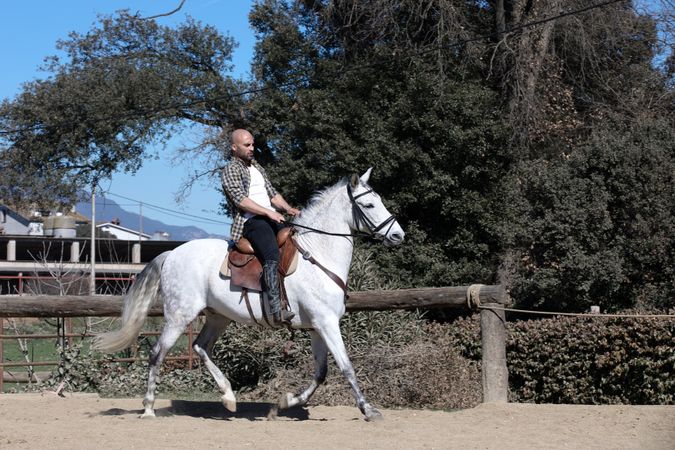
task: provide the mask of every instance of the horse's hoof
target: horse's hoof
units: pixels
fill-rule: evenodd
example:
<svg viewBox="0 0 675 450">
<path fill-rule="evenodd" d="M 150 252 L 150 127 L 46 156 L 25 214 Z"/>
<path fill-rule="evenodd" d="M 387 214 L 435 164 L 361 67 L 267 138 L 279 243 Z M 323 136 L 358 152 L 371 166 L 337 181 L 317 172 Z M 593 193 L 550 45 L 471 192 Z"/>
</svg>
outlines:
<svg viewBox="0 0 675 450">
<path fill-rule="evenodd" d="M 277 405 L 273 405 L 268 413 L 267 418 L 267 420 L 276 420 L 278 416 L 278 411 L 279 407 Z"/>
<path fill-rule="evenodd" d="M 231 412 L 236 412 L 237 408 L 237 404 L 236 399 L 233 393 L 232 392 L 228 392 L 221 397 L 221 400 L 226 409 Z"/>
<path fill-rule="evenodd" d="M 281 409 L 287 409 L 293 406 L 293 400 L 295 396 L 291 393 L 285 393 L 287 394 L 282 394 L 282 395 L 278 403 L 278 407 Z"/>
<path fill-rule="evenodd" d="M 147 409 L 141 416 L 138 417 L 141 419 L 152 419 L 156 418 L 155 412 L 152 410 L 148 411 Z"/>
<path fill-rule="evenodd" d="M 384 419 L 383 415 L 376 409 L 374 408 L 368 408 L 365 414 L 365 420 L 369 422 L 375 421 L 379 421 Z"/>
</svg>

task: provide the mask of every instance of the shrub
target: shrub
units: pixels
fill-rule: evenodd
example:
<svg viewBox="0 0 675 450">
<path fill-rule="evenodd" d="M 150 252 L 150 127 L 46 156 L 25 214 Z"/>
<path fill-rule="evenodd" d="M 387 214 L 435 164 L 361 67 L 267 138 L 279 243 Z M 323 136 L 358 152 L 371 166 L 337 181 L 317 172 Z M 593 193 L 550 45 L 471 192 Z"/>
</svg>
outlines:
<svg viewBox="0 0 675 450">
<path fill-rule="evenodd" d="M 38 384 L 27 385 L 26 390 L 33 391 L 45 389 L 55 389 L 61 382 L 65 382 L 66 391 L 87 392 L 97 392 L 103 396 L 120 397 L 143 395 L 147 387 L 148 366 L 147 357 L 142 356 L 140 361 L 132 363 L 125 363 L 113 362 L 110 357 L 101 358 L 101 355 L 83 351 L 83 345 L 79 343 L 64 349 L 59 346 L 58 351 L 61 361 L 58 367 L 53 370 L 49 378 Z M 216 391 L 210 375 L 205 369 L 188 370 L 165 363 L 162 369 L 161 383 L 158 383 L 156 394 L 169 394 L 173 396 L 182 396 L 197 392 L 209 392 Z"/>
<path fill-rule="evenodd" d="M 675 379 L 671 376 L 675 371 L 675 341 L 674 336 L 675 322 L 671 320 L 610 318 L 601 319 L 564 317 L 559 319 L 520 322 L 510 327 L 507 358 L 510 366 L 510 385 L 517 401 L 534 402 L 596 404 L 672 404 L 675 399 Z"/>
<path fill-rule="evenodd" d="M 589 404 L 672 404 L 675 400 L 675 379 L 671 376 L 675 371 L 675 321 L 652 318 L 600 318 L 562 317 L 553 319 L 531 320 L 508 323 L 507 359 L 511 400 L 519 402 Z M 481 353 L 478 315 L 455 321 L 451 334 L 462 356 L 480 363 Z"/>
<path fill-rule="evenodd" d="M 377 406 L 390 408 L 396 407 L 447 409 L 465 408 L 477 405 L 481 399 L 480 375 L 478 365 L 459 355 L 453 343 L 447 326 L 427 325 L 418 322 L 420 334 L 414 339 L 397 344 L 378 341 L 371 345 L 357 339 L 351 341 L 360 343 L 351 347 L 350 356 L 362 389 L 369 401 Z M 313 369 L 312 358 L 307 354 L 297 365 L 279 370 L 277 376 L 258 386 L 254 390 L 243 395 L 242 400 L 274 399 L 282 392 L 299 392 L 308 385 Z M 310 404 L 339 405 L 354 405 L 354 400 L 349 386 L 331 358 L 329 358 L 329 372 L 325 385 L 318 389 Z"/>
</svg>

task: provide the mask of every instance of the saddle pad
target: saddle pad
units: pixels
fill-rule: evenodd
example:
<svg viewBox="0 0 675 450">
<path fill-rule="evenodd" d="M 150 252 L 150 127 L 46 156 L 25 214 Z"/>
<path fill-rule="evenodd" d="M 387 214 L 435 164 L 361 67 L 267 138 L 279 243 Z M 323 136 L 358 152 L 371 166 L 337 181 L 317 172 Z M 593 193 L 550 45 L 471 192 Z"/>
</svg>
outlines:
<svg viewBox="0 0 675 450">
<path fill-rule="evenodd" d="M 220 274 L 224 277 L 228 278 L 231 276 L 231 272 L 229 268 L 228 261 L 228 254 L 226 254 L 220 268 Z"/>
</svg>

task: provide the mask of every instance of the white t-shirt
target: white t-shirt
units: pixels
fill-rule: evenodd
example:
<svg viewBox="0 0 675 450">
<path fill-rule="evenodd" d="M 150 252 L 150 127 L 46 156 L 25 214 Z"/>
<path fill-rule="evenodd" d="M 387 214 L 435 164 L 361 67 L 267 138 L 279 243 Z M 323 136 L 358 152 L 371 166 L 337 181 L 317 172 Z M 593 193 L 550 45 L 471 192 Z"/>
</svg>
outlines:
<svg viewBox="0 0 675 450">
<path fill-rule="evenodd" d="M 250 178 L 250 183 L 248 195 L 249 198 L 259 205 L 270 210 L 275 210 L 272 206 L 265 187 L 264 179 L 260 171 L 252 165 L 249 166 Z M 247 211 L 243 216 L 247 219 L 256 215 Z"/>
</svg>

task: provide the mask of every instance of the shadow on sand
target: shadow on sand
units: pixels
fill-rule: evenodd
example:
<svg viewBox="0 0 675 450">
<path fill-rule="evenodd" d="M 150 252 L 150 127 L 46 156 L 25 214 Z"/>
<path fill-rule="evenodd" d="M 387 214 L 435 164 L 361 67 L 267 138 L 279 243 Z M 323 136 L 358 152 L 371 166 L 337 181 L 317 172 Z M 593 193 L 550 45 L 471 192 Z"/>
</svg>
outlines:
<svg viewBox="0 0 675 450">
<path fill-rule="evenodd" d="M 260 402 L 245 402 L 237 403 L 237 411 L 233 413 L 225 409 L 221 402 L 211 401 L 171 400 L 171 406 L 155 409 L 156 417 L 181 416 L 218 420 L 247 419 L 252 421 L 261 420 L 273 420 L 278 417 L 293 420 L 310 420 L 308 410 L 303 407 L 296 407 L 285 410 L 279 411 L 276 404 Z M 99 415 L 106 416 L 131 415 L 141 416 L 143 409 L 130 410 L 118 408 L 113 408 L 99 413 Z"/>
</svg>

